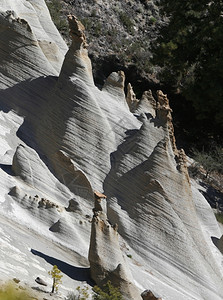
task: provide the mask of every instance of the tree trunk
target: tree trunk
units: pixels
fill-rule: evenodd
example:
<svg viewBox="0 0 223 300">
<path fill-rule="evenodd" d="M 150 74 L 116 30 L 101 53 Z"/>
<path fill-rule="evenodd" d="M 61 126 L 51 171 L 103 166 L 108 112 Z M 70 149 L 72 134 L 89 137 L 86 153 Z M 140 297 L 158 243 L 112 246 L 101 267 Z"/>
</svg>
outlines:
<svg viewBox="0 0 223 300">
<path fill-rule="evenodd" d="M 53 278 L 53 282 L 52 289 L 51 293 L 54 293 L 55 285 L 55 278 Z"/>
</svg>

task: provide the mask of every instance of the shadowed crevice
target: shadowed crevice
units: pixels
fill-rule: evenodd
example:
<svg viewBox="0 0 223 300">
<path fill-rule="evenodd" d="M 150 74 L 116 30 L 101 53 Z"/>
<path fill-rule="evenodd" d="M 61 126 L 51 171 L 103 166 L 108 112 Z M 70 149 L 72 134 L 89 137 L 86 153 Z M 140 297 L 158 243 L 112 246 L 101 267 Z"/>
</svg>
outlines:
<svg viewBox="0 0 223 300">
<path fill-rule="evenodd" d="M 86 281 L 89 285 L 94 286 L 94 282 L 93 281 L 90 277 L 90 268 L 78 267 L 71 265 L 65 262 L 55 258 L 47 255 L 34 249 L 31 249 L 31 253 L 38 256 L 42 258 L 47 262 L 53 266 L 54 265 L 55 265 L 59 268 L 61 272 L 65 274 L 72 279 L 79 281 Z"/>
</svg>

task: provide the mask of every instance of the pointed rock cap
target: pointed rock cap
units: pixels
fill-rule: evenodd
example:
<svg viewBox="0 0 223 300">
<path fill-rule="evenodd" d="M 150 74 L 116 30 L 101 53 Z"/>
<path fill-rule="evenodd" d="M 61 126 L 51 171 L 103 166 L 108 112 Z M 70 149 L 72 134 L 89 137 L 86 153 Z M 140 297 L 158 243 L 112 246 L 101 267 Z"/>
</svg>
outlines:
<svg viewBox="0 0 223 300">
<path fill-rule="evenodd" d="M 124 90 L 125 79 L 125 75 L 123 71 L 120 71 L 116 72 L 112 72 L 108 77 L 106 80 L 102 90 L 110 94 L 111 96 L 112 97 L 117 99 L 117 101 L 123 103 L 126 107 L 128 106 L 126 100 Z"/>
<path fill-rule="evenodd" d="M 68 15 L 67 17 L 69 25 L 69 31 L 72 41 L 72 47 L 75 46 L 75 47 L 80 49 L 81 47 L 83 48 L 87 48 L 88 45 L 86 39 L 85 32 L 84 34 L 85 29 L 84 25 L 73 15 Z"/>
<path fill-rule="evenodd" d="M 72 40 L 72 43 L 65 57 L 64 61 L 59 78 L 59 84 L 60 88 L 65 85 L 70 81 L 75 81 L 77 78 L 83 81 L 89 85 L 94 85 L 93 77 L 92 72 L 92 67 L 90 58 L 88 56 L 86 37 L 84 32 L 85 28 L 83 24 L 73 15 L 68 15 L 68 19 L 70 31 L 70 35 Z"/>
<path fill-rule="evenodd" d="M 127 89 L 127 93 L 126 100 L 128 105 L 131 112 L 134 112 L 137 107 L 139 103 L 139 100 L 137 99 L 132 87 L 133 86 L 129 83 L 128 82 Z"/>
<path fill-rule="evenodd" d="M 101 213 L 101 217 L 106 220 L 107 218 L 106 213 L 107 215 L 107 204 L 106 199 L 107 197 L 103 194 L 99 192 L 95 191 L 94 192 L 95 202 L 95 206 L 93 210 L 94 214 L 98 215 L 99 211 Z"/>
<path fill-rule="evenodd" d="M 95 191 L 94 190 L 94 194 L 95 198 L 107 198 L 107 196 L 99 192 Z"/>
<path fill-rule="evenodd" d="M 156 115 L 156 108 L 157 104 L 156 101 L 153 96 L 151 90 L 147 90 L 149 91 L 145 91 L 142 96 L 136 110 L 135 109 L 135 113 L 139 114 L 144 113 L 151 114 L 154 119 Z"/>
<path fill-rule="evenodd" d="M 172 110 L 169 105 L 169 101 L 166 94 L 165 94 L 160 90 L 158 90 L 157 93 L 157 112 L 157 117 L 162 121 L 165 123 L 172 121 L 172 116 L 171 114 Z"/>
</svg>

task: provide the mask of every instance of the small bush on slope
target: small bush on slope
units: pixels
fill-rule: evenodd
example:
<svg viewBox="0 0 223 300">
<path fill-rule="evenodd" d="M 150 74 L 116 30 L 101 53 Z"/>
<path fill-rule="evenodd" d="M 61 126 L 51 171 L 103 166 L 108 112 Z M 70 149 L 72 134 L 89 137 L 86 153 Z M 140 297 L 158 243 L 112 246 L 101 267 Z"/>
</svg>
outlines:
<svg viewBox="0 0 223 300">
<path fill-rule="evenodd" d="M 97 286 L 94 287 L 93 290 L 95 293 L 94 297 L 92 298 L 95 300 L 123 300 L 123 298 L 118 288 L 117 288 L 112 285 L 110 281 L 109 281 L 105 284 L 104 284 L 102 288 L 100 288 Z"/>
<path fill-rule="evenodd" d="M 51 271 L 48 272 L 49 276 L 50 274 L 53 280 L 52 289 L 52 294 L 55 290 L 57 293 L 59 285 L 60 284 L 62 283 L 61 278 L 64 276 L 61 273 L 61 272 L 56 265 L 54 265 Z"/>
<path fill-rule="evenodd" d="M 89 298 L 88 287 L 82 287 L 82 289 L 79 285 L 76 289 L 78 292 L 78 294 L 76 294 L 73 292 L 69 293 L 66 299 L 67 300 L 85 300 Z"/>
<path fill-rule="evenodd" d="M 223 150 L 221 147 L 217 146 L 212 149 L 211 149 L 207 152 L 203 150 L 202 151 L 194 150 L 193 151 L 193 157 L 196 162 L 195 167 L 199 168 L 201 165 L 205 169 L 206 173 L 205 177 L 208 178 L 209 175 L 214 172 L 219 172 L 217 173 L 223 174 Z"/>
</svg>

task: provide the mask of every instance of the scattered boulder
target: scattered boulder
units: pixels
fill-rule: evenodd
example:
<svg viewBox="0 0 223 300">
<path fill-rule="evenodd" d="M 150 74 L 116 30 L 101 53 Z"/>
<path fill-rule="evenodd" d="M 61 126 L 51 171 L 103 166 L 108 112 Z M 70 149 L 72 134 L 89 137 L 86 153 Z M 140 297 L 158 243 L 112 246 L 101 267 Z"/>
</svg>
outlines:
<svg viewBox="0 0 223 300">
<path fill-rule="evenodd" d="M 19 279 L 15 278 L 13 278 L 13 281 L 18 284 L 20 281 Z"/>
<path fill-rule="evenodd" d="M 35 282 L 41 285 L 46 286 L 47 286 L 47 284 L 44 280 L 39 277 L 38 276 L 35 280 Z"/>
<path fill-rule="evenodd" d="M 9 195 L 14 197 L 19 198 L 21 197 L 21 191 L 19 187 L 17 186 L 13 186 L 15 187 L 11 188 L 10 192 L 8 193 Z"/>
<path fill-rule="evenodd" d="M 162 300 L 161 298 L 155 295 L 154 294 L 151 290 L 145 290 L 142 294 L 141 292 L 141 296 L 143 300 Z"/>
<path fill-rule="evenodd" d="M 61 230 L 61 222 L 59 219 L 57 222 L 52 225 L 49 229 L 51 232 L 60 232 Z"/>
<path fill-rule="evenodd" d="M 66 211 L 70 212 L 74 212 L 81 211 L 80 205 L 76 199 L 73 198 L 69 200 L 69 203 L 67 209 L 66 207 Z"/>
</svg>

